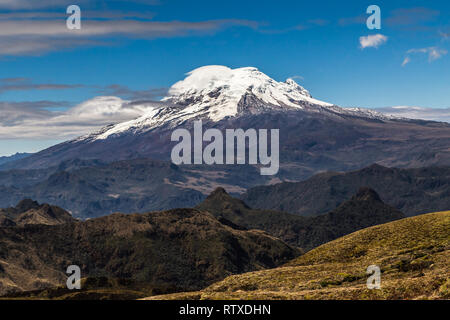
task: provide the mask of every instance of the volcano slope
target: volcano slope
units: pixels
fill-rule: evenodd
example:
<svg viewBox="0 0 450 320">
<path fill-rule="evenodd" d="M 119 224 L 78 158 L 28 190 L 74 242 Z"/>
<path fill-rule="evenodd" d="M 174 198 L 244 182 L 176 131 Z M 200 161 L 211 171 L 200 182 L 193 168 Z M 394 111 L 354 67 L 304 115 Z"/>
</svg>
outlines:
<svg viewBox="0 0 450 320">
<path fill-rule="evenodd" d="M 416 216 L 361 230 L 323 245 L 290 262 L 283 267 L 229 277 L 198 292 L 152 297 L 148 299 L 164 299 L 450 299 L 450 211 Z M 378 265 L 381 269 L 381 289 L 368 289 L 366 285 L 367 277 L 366 268 L 371 265 Z"/>
</svg>

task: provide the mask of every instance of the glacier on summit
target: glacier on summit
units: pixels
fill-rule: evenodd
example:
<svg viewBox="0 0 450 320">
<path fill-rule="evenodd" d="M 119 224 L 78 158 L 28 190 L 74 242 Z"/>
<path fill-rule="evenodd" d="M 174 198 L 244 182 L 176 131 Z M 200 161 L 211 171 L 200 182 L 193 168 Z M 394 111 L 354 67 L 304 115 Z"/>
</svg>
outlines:
<svg viewBox="0 0 450 320">
<path fill-rule="evenodd" d="M 223 66 L 206 66 L 194 70 L 188 73 L 188 77 L 172 86 L 169 91 L 169 96 L 165 97 L 162 101 L 169 101 L 176 104 L 187 105 L 190 111 L 197 112 L 206 107 L 208 108 L 208 114 L 211 120 L 218 121 L 227 116 L 235 116 L 238 112 L 237 108 L 239 102 L 245 94 L 252 94 L 261 101 L 272 106 L 287 106 L 295 108 L 302 108 L 299 102 L 304 101 L 314 104 L 326 106 L 332 105 L 312 98 L 308 91 L 299 85 L 294 80 L 289 79 L 284 82 L 277 82 L 255 68 L 251 67 L 233 69 Z"/>
</svg>

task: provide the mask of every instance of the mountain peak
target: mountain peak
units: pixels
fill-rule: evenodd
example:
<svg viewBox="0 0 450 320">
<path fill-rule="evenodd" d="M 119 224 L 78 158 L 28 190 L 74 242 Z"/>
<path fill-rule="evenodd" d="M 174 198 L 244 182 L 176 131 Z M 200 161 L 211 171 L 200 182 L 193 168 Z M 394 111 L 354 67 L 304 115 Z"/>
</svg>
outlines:
<svg viewBox="0 0 450 320">
<path fill-rule="evenodd" d="M 0 209 L 0 226 L 21 226 L 34 224 L 53 225 L 62 224 L 76 221 L 69 212 L 59 207 L 50 205 L 46 203 L 41 205 L 37 202 L 30 199 L 24 199 L 18 203 L 16 207 L 13 207 L 4 209 Z"/>
<path fill-rule="evenodd" d="M 231 201 L 236 200 L 230 195 L 229 195 L 227 191 L 222 187 L 217 187 L 215 190 L 210 193 L 204 201 L 205 204 L 205 202 L 226 201 Z"/>
<path fill-rule="evenodd" d="M 200 210 L 205 210 L 212 213 L 219 213 L 223 216 L 225 214 L 230 211 L 235 212 L 235 211 L 240 212 L 249 208 L 242 200 L 235 198 L 228 194 L 224 188 L 218 187 L 202 202 L 195 207 Z"/>
<path fill-rule="evenodd" d="M 23 199 L 16 205 L 15 209 L 20 213 L 22 213 L 32 209 L 36 209 L 40 207 L 39 203 L 30 199 Z"/>
<path fill-rule="evenodd" d="M 367 201 L 382 201 L 380 197 L 376 191 L 368 187 L 361 187 L 358 191 L 353 197 L 352 200 Z"/>
<path fill-rule="evenodd" d="M 228 194 L 224 188 L 222 187 L 218 187 L 208 196 L 211 197 L 218 195 L 228 195 Z"/>
<path fill-rule="evenodd" d="M 266 105 L 273 107 L 289 107 L 302 109 L 304 103 L 326 106 L 332 105 L 312 98 L 308 91 L 296 83 L 293 79 L 289 79 L 284 82 L 280 82 L 276 81 L 254 67 L 247 67 L 234 69 L 224 66 L 213 65 L 198 68 L 188 73 L 185 79 L 174 84 L 169 90 L 168 96 L 162 100 L 167 101 L 180 105 L 185 106 L 192 112 L 204 111 L 206 107 L 208 110 L 207 114 L 210 119 L 217 121 L 229 116 L 235 116 L 238 112 L 238 107 L 240 102 L 246 95 L 251 94 Z"/>
</svg>

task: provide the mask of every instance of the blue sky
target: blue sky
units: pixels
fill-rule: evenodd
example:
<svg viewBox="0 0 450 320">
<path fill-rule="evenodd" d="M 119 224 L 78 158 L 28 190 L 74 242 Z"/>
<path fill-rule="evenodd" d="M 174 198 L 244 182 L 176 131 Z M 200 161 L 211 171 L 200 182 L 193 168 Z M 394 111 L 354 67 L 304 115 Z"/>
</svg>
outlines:
<svg viewBox="0 0 450 320">
<path fill-rule="evenodd" d="M 450 1 L 300 1 L 233 1 L 134 0 L 130 1 L 0 0 L 0 129 L 0 156 L 20 151 L 36 151 L 77 134 L 76 129 L 61 135 L 43 126 L 41 132 L 22 133 L 28 123 L 67 110 L 80 103 L 99 95 L 117 95 L 124 99 L 157 99 L 173 83 L 183 78 L 185 73 L 200 66 L 214 64 L 236 67 L 254 66 L 278 81 L 292 77 L 311 92 L 314 97 L 346 107 L 388 108 L 395 106 L 408 106 L 403 110 L 446 120 L 449 113 L 450 102 Z M 82 31 L 65 29 L 66 9 L 69 4 L 78 4 L 82 11 Z M 366 8 L 373 3 L 381 8 L 381 30 L 368 30 Z M 381 35 L 384 39 L 376 46 L 361 48 L 360 37 Z"/>
</svg>

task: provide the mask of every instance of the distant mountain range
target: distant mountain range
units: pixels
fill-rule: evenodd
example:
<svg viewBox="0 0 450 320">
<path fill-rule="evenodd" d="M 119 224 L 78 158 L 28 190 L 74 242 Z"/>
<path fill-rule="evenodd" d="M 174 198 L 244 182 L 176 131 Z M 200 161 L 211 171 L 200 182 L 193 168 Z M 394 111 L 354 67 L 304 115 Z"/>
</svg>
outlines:
<svg viewBox="0 0 450 320">
<path fill-rule="evenodd" d="M 218 188 L 207 199 L 195 208 L 213 213 L 223 223 L 231 222 L 235 226 L 242 226 L 249 229 L 258 229 L 263 230 L 289 244 L 300 248 L 306 251 L 349 233 L 368 227 L 403 218 L 404 214 L 392 207 L 383 203 L 376 192 L 368 188 L 362 188 L 350 199 L 342 203 L 335 209 L 328 213 L 314 217 L 304 217 L 283 212 L 252 209 L 242 201 L 227 194 L 224 189 Z"/>
<path fill-rule="evenodd" d="M 88 218 L 97 217 L 116 212 L 144 212 L 182 207 L 193 207 L 205 198 L 201 192 L 189 187 L 190 181 L 195 181 L 198 177 L 197 173 L 164 161 L 138 160 L 120 161 L 107 164 L 100 162 L 80 160 L 63 162 L 59 166 L 45 169 L 33 170 L 16 170 L 5 172 L 0 172 L 0 206 L 4 207 L 11 206 L 25 198 L 33 198 L 40 202 L 48 202 L 66 208 L 77 218 Z"/>
<path fill-rule="evenodd" d="M 325 213 L 333 209 L 354 194 L 362 186 L 370 187 L 378 192 L 382 200 L 409 216 L 434 211 L 442 211 L 450 208 L 450 167 L 437 167 L 406 169 L 388 168 L 378 165 L 373 165 L 363 169 L 346 173 L 338 172 L 329 172 L 316 175 L 302 182 L 290 183 L 286 182 L 269 186 L 261 186 L 249 189 L 241 198 L 253 208 L 284 211 L 305 216 L 311 216 Z"/>
<path fill-rule="evenodd" d="M 223 186 L 232 196 L 242 198 L 251 208 L 281 211 L 304 216 L 311 216 L 328 213 L 357 193 L 360 187 L 370 187 L 378 193 L 383 201 L 407 215 L 414 215 L 427 212 L 429 210 L 436 211 L 450 209 L 450 167 L 436 167 L 412 169 L 397 169 L 373 165 L 363 169 L 346 173 L 331 172 L 318 174 L 307 180 L 295 183 L 286 182 L 267 186 L 251 187 L 264 184 L 265 180 L 259 174 L 258 169 L 251 166 L 229 166 L 225 165 L 220 168 L 212 168 L 201 166 L 175 166 L 169 162 L 143 159 L 105 163 L 98 161 L 74 160 L 62 162 L 59 166 L 44 169 L 0 171 L 0 207 L 11 207 L 24 198 L 31 198 L 43 203 L 51 203 L 67 209 L 74 217 L 83 219 L 97 217 L 117 212 L 129 213 L 171 209 L 179 207 L 194 207 L 204 200 L 211 191 Z"/>
</svg>

